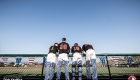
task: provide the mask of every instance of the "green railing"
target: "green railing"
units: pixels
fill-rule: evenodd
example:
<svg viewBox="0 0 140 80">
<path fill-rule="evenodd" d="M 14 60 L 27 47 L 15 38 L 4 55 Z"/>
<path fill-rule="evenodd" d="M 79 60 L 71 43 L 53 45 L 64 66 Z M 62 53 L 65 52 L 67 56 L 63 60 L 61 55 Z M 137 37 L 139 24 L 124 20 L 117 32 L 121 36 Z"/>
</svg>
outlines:
<svg viewBox="0 0 140 80">
<path fill-rule="evenodd" d="M 131 75 L 140 76 L 140 53 L 104 53 L 100 54 L 96 54 L 97 58 L 97 62 L 96 60 L 98 74 L 99 78 L 101 76 L 108 76 L 111 80 L 112 78 L 112 76 L 129 76 Z M 46 58 L 47 54 L 0 54 L 0 76 L 11 75 L 31 76 L 40 76 L 40 77 L 45 75 L 46 70 L 44 65 L 41 64 L 45 64 L 44 58 Z M 83 76 L 84 77 L 86 76 L 85 57 L 84 55 L 83 58 Z M 71 70 L 72 54 L 69 54 L 69 72 L 71 75 L 72 68 Z M 22 58 L 21 62 L 20 62 L 19 66 L 16 66 L 16 58 Z M 132 65 L 128 64 L 127 57 L 128 57 L 131 56 L 132 60 Z M 101 60 L 100 59 L 100 58 L 104 58 L 105 60 L 105 64 L 103 65 Z M 113 60 L 114 57 L 117 58 L 117 64 L 114 58 Z M 30 59 L 35 59 L 31 61 L 33 61 L 34 62 L 30 62 L 30 61 Z M 64 72 L 63 68 L 62 67 L 62 72 Z M 29 62 L 32 63 L 30 65 Z M 57 71 L 57 66 L 56 69 Z"/>
<path fill-rule="evenodd" d="M 140 56 L 140 53 L 102 53 L 100 54 L 96 54 L 96 56 Z M 43 57 L 48 55 L 46 54 L 0 54 L 0 56 L 7 57 L 13 57 L 18 56 L 22 56 L 26 57 L 27 55 L 27 57 L 34 56 L 34 57 L 38 56 Z M 72 54 L 70 52 L 69 57 L 72 57 Z"/>
</svg>

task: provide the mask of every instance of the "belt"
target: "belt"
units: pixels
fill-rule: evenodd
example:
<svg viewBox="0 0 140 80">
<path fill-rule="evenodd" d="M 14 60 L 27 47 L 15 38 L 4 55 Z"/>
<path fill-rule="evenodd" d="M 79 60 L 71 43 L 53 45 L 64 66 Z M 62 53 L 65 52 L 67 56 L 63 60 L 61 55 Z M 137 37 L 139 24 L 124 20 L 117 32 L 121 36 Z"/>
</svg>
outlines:
<svg viewBox="0 0 140 80">
<path fill-rule="evenodd" d="M 61 54 L 63 53 L 58 53 Z M 67 52 L 66 54 L 68 54 Z"/>
</svg>

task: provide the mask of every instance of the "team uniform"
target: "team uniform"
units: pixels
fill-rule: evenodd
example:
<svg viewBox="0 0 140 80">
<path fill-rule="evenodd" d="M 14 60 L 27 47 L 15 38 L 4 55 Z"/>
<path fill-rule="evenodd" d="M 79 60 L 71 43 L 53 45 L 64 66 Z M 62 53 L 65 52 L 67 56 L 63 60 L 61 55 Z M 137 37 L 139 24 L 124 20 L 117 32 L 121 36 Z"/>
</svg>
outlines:
<svg viewBox="0 0 140 80">
<path fill-rule="evenodd" d="M 49 48 L 49 54 L 47 55 L 47 62 L 46 62 L 46 75 L 45 75 L 45 79 L 44 80 L 52 80 L 54 76 L 54 72 L 55 72 L 55 65 L 56 65 L 56 54 L 58 52 L 58 47 L 57 46 L 52 46 Z M 50 70 L 50 65 L 53 68 Z M 50 71 L 49 70 L 50 70 Z M 50 72 L 50 73 L 49 73 Z"/>
<path fill-rule="evenodd" d="M 78 46 L 73 46 L 71 49 L 71 53 L 73 53 L 73 57 L 72 68 L 72 80 L 75 80 L 76 66 L 77 64 L 78 66 L 78 72 L 79 80 L 82 80 L 82 58 L 81 51 L 82 53 L 81 47 L 77 45 Z"/>
<path fill-rule="evenodd" d="M 82 46 L 82 50 L 86 52 L 86 75 L 87 79 L 91 79 L 92 76 L 92 80 L 98 80 L 97 75 L 96 61 L 96 55 L 94 50 L 91 44 L 85 44 Z M 91 60 L 92 68 L 92 74 L 91 76 L 90 69 L 90 62 Z"/>
<path fill-rule="evenodd" d="M 68 68 L 68 64 L 69 58 L 68 60 L 68 55 L 70 48 L 69 44 L 65 42 L 63 42 L 59 44 L 58 47 L 59 51 L 58 62 L 58 68 L 56 76 L 57 77 L 56 80 L 60 80 L 61 71 L 62 63 L 64 63 L 65 72 L 65 76 L 66 80 L 69 80 L 69 75 Z"/>
</svg>

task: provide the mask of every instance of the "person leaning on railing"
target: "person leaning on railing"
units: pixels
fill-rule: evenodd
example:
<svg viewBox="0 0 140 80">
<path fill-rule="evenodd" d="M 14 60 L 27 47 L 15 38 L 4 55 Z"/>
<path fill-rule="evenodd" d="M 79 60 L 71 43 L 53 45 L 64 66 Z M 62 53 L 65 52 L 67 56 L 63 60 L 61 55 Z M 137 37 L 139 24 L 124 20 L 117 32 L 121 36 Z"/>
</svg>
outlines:
<svg viewBox="0 0 140 80">
<path fill-rule="evenodd" d="M 82 80 L 82 54 L 81 53 L 82 51 L 80 46 L 78 46 L 78 43 L 75 43 L 73 47 L 71 48 L 71 52 L 73 55 L 72 69 L 72 80 L 75 80 L 76 69 L 76 65 L 78 65 L 78 72 L 79 80 Z"/>
<path fill-rule="evenodd" d="M 91 44 L 84 44 L 82 47 L 83 53 L 86 52 L 86 75 L 87 79 L 91 79 L 91 76 L 92 76 L 92 80 L 98 80 L 97 75 L 96 61 L 96 57 L 95 52 Z M 92 68 L 92 75 L 91 75 L 90 70 L 90 62 L 91 60 Z"/>
<path fill-rule="evenodd" d="M 64 61 L 65 75 L 66 80 L 70 80 L 69 77 L 68 66 L 69 58 L 68 60 L 68 55 L 70 51 L 70 47 L 68 43 L 66 43 L 66 38 L 62 38 L 62 42 L 58 45 L 59 54 L 58 59 L 58 69 L 56 75 L 57 79 L 56 77 L 56 80 L 62 80 L 60 79 L 61 71 L 62 64 Z"/>
<path fill-rule="evenodd" d="M 49 48 L 49 54 L 47 55 L 47 62 L 46 62 L 46 74 L 45 74 L 45 79 L 44 80 L 52 80 L 54 76 L 54 72 L 55 72 L 55 65 L 56 65 L 56 53 L 58 53 L 58 43 L 55 43 L 54 45 Z M 52 69 L 50 68 L 50 65 L 52 65 L 51 67 L 52 67 Z M 50 72 L 50 75 L 49 75 L 49 72 Z M 51 70 L 49 71 L 49 70 Z"/>
</svg>

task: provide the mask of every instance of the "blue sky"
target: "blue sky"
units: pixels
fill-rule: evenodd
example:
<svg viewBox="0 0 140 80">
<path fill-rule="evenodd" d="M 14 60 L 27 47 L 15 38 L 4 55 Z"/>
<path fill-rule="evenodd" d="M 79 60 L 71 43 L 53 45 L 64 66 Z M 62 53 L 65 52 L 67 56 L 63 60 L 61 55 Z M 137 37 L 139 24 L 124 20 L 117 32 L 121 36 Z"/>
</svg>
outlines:
<svg viewBox="0 0 140 80">
<path fill-rule="evenodd" d="M 81 47 L 84 43 L 88 43 L 92 44 L 95 49 L 96 53 L 140 53 L 140 36 L 139 38 L 140 32 L 140 0 L 69 0 L 71 1 L 65 0 L 11 0 L 1 0 L 0 3 L 0 54 L 29 54 L 27 53 L 34 54 L 44 54 L 48 53 L 49 47 L 55 43 L 56 42 L 60 43 L 63 37 L 67 37 L 67 41 L 70 45 L 72 47 L 76 41 Z"/>
</svg>

